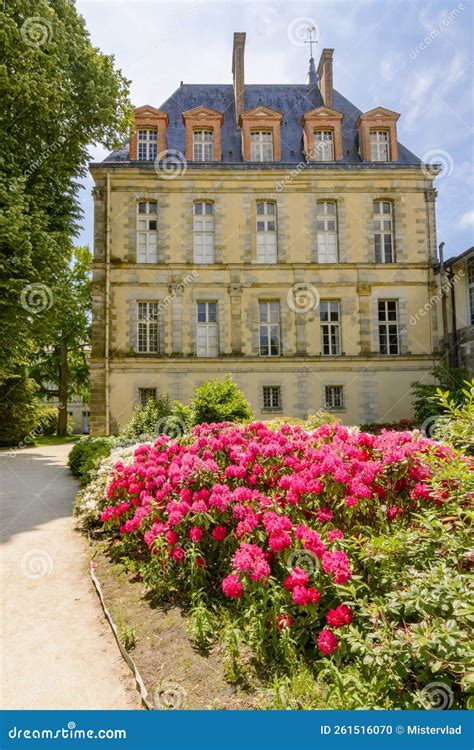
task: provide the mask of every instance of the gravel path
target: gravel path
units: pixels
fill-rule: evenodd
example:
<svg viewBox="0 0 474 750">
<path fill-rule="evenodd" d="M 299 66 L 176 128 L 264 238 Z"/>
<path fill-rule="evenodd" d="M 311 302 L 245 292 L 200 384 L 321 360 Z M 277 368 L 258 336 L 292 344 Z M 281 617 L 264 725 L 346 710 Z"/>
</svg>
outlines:
<svg viewBox="0 0 474 750">
<path fill-rule="evenodd" d="M 1 630 L 0 709 L 139 709 L 140 705 L 131 674 L 122 659 L 89 577 L 87 543 L 75 530 L 71 512 L 77 484 L 66 466 L 70 444 L 26 449 L 14 453 L 0 451 L 1 497 L 0 531 L 1 549 Z"/>
</svg>

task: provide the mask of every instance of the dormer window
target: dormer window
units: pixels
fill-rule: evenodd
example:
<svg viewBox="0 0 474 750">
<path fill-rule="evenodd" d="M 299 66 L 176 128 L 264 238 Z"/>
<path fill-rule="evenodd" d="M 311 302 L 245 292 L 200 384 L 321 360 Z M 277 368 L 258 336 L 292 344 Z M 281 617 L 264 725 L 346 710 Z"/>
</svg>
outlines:
<svg viewBox="0 0 474 750">
<path fill-rule="evenodd" d="M 155 160 L 157 157 L 157 129 L 140 129 L 138 132 L 138 160 Z"/>
<path fill-rule="evenodd" d="M 373 161 L 380 162 L 389 161 L 390 158 L 389 153 L 389 134 L 387 130 L 370 130 L 370 142 L 371 160 Z"/>
<path fill-rule="evenodd" d="M 213 160 L 213 131 L 210 129 L 205 129 L 201 130 L 193 130 L 193 160 L 196 161 L 207 162 Z"/>
<path fill-rule="evenodd" d="M 273 135 L 272 131 L 263 130 L 261 131 L 252 131 L 250 135 L 251 149 L 251 156 L 250 154 L 251 161 L 262 162 L 273 161 Z"/>
<path fill-rule="evenodd" d="M 314 131 L 314 161 L 327 162 L 334 160 L 334 137 L 333 130 L 322 130 L 318 129 Z"/>
</svg>

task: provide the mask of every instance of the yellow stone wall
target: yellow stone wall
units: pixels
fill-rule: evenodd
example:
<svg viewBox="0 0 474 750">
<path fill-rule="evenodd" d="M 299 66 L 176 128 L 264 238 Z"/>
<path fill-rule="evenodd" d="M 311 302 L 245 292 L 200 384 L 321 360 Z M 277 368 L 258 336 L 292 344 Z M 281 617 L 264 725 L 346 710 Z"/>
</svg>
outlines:
<svg viewBox="0 0 474 750">
<path fill-rule="evenodd" d="M 151 168 L 92 168 L 95 181 L 94 322 L 92 362 L 92 431 L 97 434 L 107 431 L 107 411 L 111 432 L 128 420 L 141 387 L 153 387 L 187 403 L 196 383 L 231 372 L 249 399 L 257 417 L 262 418 L 262 385 L 281 385 L 284 415 L 302 417 L 324 406 L 324 384 L 345 386 L 345 410 L 338 415 L 345 424 L 395 420 L 410 416 L 410 383 L 428 377 L 437 345 L 436 309 L 419 314 L 436 290 L 431 269 L 437 253 L 432 182 L 416 169 L 298 169 L 293 173 L 283 169 L 190 169 L 173 179 L 163 179 Z M 384 198 L 394 202 L 397 263 L 387 265 L 373 263 L 372 202 Z M 316 200 L 337 200 L 340 264 L 318 264 L 315 234 Z M 196 265 L 193 261 L 192 209 L 194 200 L 214 200 L 216 264 Z M 255 229 L 257 199 L 277 202 L 279 264 L 273 265 L 256 264 Z M 137 201 L 145 198 L 158 201 L 158 264 L 145 265 L 135 263 Z M 283 356 L 269 358 L 259 357 L 257 343 L 257 304 L 260 299 L 280 299 Z M 219 302 L 219 358 L 194 357 L 195 302 L 202 299 Z M 133 349 L 136 326 L 134 313 L 137 300 L 160 302 L 160 355 L 137 355 Z M 400 307 L 401 355 L 381 356 L 377 351 L 377 298 L 397 298 Z M 320 355 L 319 298 L 341 300 L 342 356 L 330 357 Z M 287 300 L 293 286 L 306 284 L 316 303 L 305 313 L 293 311 Z M 104 343 L 107 316 L 110 328 L 109 372 L 105 376 Z M 110 255 L 109 314 L 106 310 L 106 273 L 107 237 Z"/>
</svg>

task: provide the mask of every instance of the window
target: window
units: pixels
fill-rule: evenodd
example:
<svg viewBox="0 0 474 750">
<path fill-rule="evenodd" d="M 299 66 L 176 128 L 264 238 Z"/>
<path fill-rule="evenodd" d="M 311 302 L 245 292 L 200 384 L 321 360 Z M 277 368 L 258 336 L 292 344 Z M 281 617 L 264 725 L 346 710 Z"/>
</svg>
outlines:
<svg viewBox="0 0 474 750">
<path fill-rule="evenodd" d="M 389 133 L 385 130 L 370 130 L 370 146 L 371 160 L 379 162 L 389 161 Z"/>
<path fill-rule="evenodd" d="M 158 352 L 158 303 L 152 302 L 138 302 L 138 352 L 143 353 L 149 353 Z"/>
<path fill-rule="evenodd" d="M 398 304 L 396 300 L 378 300 L 378 307 L 379 343 L 379 350 L 381 354 L 395 355 L 399 354 L 399 335 L 398 312 Z"/>
<path fill-rule="evenodd" d="M 156 400 L 156 388 L 139 388 L 139 402 L 140 406 L 145 407 L 150 400 Z"/>
<path fill-rule="evenodd" d="M 197 322 L 196 339 L 197 337 L 196 350 L 197 356 L 208 357 L 218 357 L 218 334 L 217 311 L 217 302 L 211 302 L 199 301 L 197 304 Z"/>
<path fill-rule="evenodd" d="M 140 201 L 137 205 L 137 261 L 140 263 L 157 263 L 157 201 Z"/>
<path fill-rule="evenodd" d="M 320 300 L 320 317 L 321 339 L 321 353 L 324 355 L 341 355 L 340 330 L 340 305 L 338 300 Z"/>
<path fill-rule="evenodd" d="M 391 201 L 374 201 L 374 235 L 375 257 L 375 262 L 380 263 L 394 263 L 394 257 L 393 217 L 393 209 Z"/>
<path fill-rule="evenodd" d="M 337 211 L 337 205 L 335 201 L 317 201 L 316 207 L 317 221 L 317 237 L 318 259 L 318 263 L 336 263 L 338 259 Z"/>
<path fill-rule="evenodd" d="M 281 402 L 281 390 L 280 386 L 263 386 L 263 409 L 268 410 L 281 410 L 282 407 Z"/>
<path fill-rule="evenodd" d="M 251 153 L 251 161 L 262 162 L 273 160 L 273 136 L 272 131 L 255 131 L 250 133 Z"/>
<path fill-rule="evenodd" d="M 314 160 L 321 162 L 334 161 L 334 153 L 333 130 L 314 130 Z"/>
<path fill-rule="evenodd" d="M 138 129 L 138 160 L 155 160 L 157 157 L 157 129 Z"/>
<path fill-rule="evenodd" d="M 260 201 L 256 205 L 257 215 L 256 228 L 257 232 L 256 236 L 257 240 L 257 263 L 277 263 L 277 244 L 276 221 L 276 204 L 272 202 Z"/>
<path fill-rule="evenodd" d="M 470 325 L 474 325 L 474 256 L 467 259 L 467 272 L 468 284 L 469 306 L 469 317 Z"/>
<path fill-rule="evenodd" d="M 195 130 L 193 133 L 193 161 L 213 161 L 213 130 Z"/>
<path fill-rule="evenodd" d="M 337 385 L 333 385 L 329 386 L 325 386 L 325 409 L 344 409 L 344 403 L 343 386 Z"/>
<path fill-rule="evenodd" d="M 214 263 L 214 207 L 212 203 L 208 202 L 196 202 L 194 205 L 194 263 Z"/>
<path fill-rule="evenodd" d="M 278 301 L 259 301 L 259 350 L 261 356 L 280 356 L 280 306 Z"/>
</svg>

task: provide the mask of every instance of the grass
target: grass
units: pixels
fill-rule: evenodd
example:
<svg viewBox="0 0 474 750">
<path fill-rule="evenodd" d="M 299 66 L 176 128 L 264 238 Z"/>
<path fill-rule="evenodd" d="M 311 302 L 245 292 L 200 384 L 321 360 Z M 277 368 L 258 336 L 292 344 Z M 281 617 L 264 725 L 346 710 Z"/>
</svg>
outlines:
<svg viewBox="0 0 474 750">
<path fill-rule="evenodd" d="M 75 442 L 84 436 L 80 434 L 73 434 L 75 435 L 59 436 L 55 435 L 49 436 L 43 436 L 35 438 L 35 446 L 50 445 L 60 445 Z"/>
</svg>

